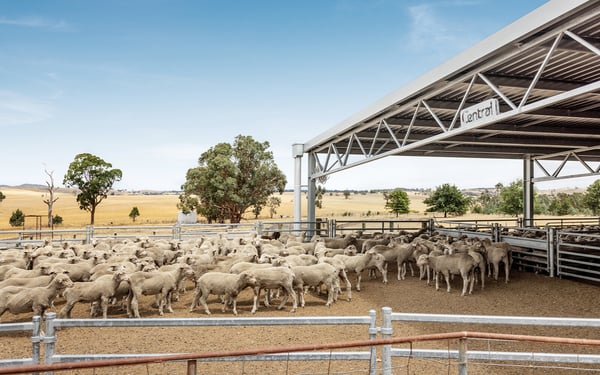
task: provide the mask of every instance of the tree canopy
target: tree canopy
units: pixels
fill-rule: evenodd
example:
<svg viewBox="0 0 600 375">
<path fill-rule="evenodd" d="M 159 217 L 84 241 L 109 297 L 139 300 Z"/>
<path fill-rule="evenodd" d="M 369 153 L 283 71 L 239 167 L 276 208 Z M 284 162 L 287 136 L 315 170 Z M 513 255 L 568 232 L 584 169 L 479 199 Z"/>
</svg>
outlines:
<svg viewBox="0 0 600 375">
<path fill-rule="evenodd" d="M 9 219 L 9 224 L 14 227 L 21 226 L 24 224 L 25 220 L 25 216 L 23 212 L 19 209 L 16 209 L 11 215 Z"/>
<path fill-rule="evenodd" d="M 195 210 L 199 214 L 207 218 L 208 222 L 223 222 L 228 219 L 233 223 L 239 223 L 246 210 L 253 206 L 265 207 L 268 199 L 275 192 L 283 193 L 287 181 L 285 176 L 275 163 L 272 152 L 268 150 L 270 146 L 268 142 L 257 142 L 250 136 L 237 135 L 233 144 L 225 143 L 219 143 L 203 153 L 199 158 L 197 167 L 188 169 L 186 176 L 186 181 L 182 186 L 183 192 L 180 196 L 179 208 L 186 213 Z"/>
<path fill-rule="evenodd" d="M 500 198 L 499 207 L 500 211 L 509 215 L 517 216 L 523 212 L 523 193 L 523 180 L 520 179 L 511 183 L 500 191 Z"/>
<path fill-rule="evenodd" d="M 585 206 L 591 210 L 594 215 L 600 214 L 600 180 L 596 180 L 595 182 L 589 185 L 584 196 L 584 202 Z"/>
<path fill-rule="evenodd" d="M 135 222 L 137 217 L 141 215 L 140 214 L 139 210 L 137 206 L 133 206 L 128 216 L 132 219 L 133 222 Z"/>
<path fill-rule="evenodd" d="M 470 199 L 464 196 L 460 190 L 455 186 L 446 183 L 439 187 L 427 198 L 423 201 L 428 207 L 425 212 L 443 212 L 445 218 L 449 212 L 451 214 L 462 215 L 466 213 L 470 203 Z"/>
<path fill-rule="evenodd" d="M 397 217 L 400 214 L 404 214 L 409 212 L 409 208 L 410 200 L 407 193 L 401 189 L 396 189 L 391 192 L 384 195 L 386 201 L 385 208 L 391 212 L 396 214 Z"/>
<path fill-rule="evenodd" d="M 6 197 L 0 190 L 0 202 L 2 202 Z"/>
<path fill-rule="evenodd" d="M 99 157 L 88 153 L 82 153 L 75 156 L 74 161 L 70 163 L 68 170 L 63 179 L 63 184 L 67 187 L 75 187 L 81 191 L 77 194 L 76 199 L 79 204 L 79 208 L 90 212 L 90 224 L 93 226 L 96 208 L 108 195 L 114 183 L 121 180 L 123 172 L 119 169 L 112 169 L 112 165 Z"/>
</svg>

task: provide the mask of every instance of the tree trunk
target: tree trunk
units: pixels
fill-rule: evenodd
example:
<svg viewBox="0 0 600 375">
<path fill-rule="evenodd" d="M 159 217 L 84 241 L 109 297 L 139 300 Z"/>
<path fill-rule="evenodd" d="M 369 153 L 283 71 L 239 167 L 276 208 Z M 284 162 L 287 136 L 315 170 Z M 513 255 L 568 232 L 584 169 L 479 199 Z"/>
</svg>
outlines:
<svg viewBox="0 0 600 375">
<path fill-rule="evenodd" d="M 92 205 L 90 211 L 90 216 L 91 214 L 90 221 L 90 225 L 94 225 L 95 217 L 95 212 L 96 206 L 94 205 Z"/>
</svg>

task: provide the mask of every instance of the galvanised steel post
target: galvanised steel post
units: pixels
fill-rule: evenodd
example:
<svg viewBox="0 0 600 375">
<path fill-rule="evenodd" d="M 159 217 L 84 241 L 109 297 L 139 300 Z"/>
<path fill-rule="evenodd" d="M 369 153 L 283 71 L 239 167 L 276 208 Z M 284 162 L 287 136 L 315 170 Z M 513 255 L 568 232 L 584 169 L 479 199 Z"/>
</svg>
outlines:
<svg viewBox="0 0 600 375">
<path fill-rule="evenodd" d="M 458 374 L 461 375 L 467 375 L 467 339 L 465 338 L 460 338 L 459 340 L 458 357 Z"/>
<path fill-rule="evenodd" d="M 378 327 L 376 325 L 376 310 L 369 310 L 369 316 L 371 320 L 369 330 L 369 338 L 372 340 L 376 339 L 379 331 Z M 377 348 L 374 344 L 370 348 L 370 375 L 376 375 L 377 350 Z"/>
<path fill-rule="evenodd" d="M 44 364 L 52 364 L 55 351 L 55 345 L 56 339 L 55 330 L 53 322 L 56 317 L 56 313 L 50 312 L 45 314 L 45 335 L 43 339 L 44 343 Z M 45 374 L 53 374 L 53 372 L 48 372 Z"/>
<path fill-rule="evenodd" d="M 41 317 L 36 315 L 37 316 L 33 316 L 33 321 L 32 319 L 33 324 L 32 335 L 31 342 L 32 340 L 32 360 L 33 364 L 40 364 L 40 348 L 41 334 L 40 336 L 41 330 Z"/>
<path fill-rule="evenodd" d="M 392 308 L 390 307 L 382 307 L 382 325 L 381 329 L 382 337 L 386 339 L 392 337 L 393 330 L 392 325 L 392 318 L 391 320 Z M 391 345 L 381 345 L 382 367 L 382 375 L 392 375 L 392 366 Z"/>
</svg>

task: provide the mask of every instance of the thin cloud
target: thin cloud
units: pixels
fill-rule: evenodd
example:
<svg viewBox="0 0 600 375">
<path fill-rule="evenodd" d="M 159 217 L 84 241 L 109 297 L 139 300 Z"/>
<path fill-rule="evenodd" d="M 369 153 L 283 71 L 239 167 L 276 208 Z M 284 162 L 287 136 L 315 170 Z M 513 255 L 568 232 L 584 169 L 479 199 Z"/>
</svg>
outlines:
<svg viewBox="0 0 600 375">
<path fill-rule="evenodd" d="M 0 25 L 34 28 L 57 31 L 68 31 L 72 29 L 69 24 L 63 20 L 54 20 L 41 17 L 29 16 L 30 17 L 10 18 L 4 17 L 0 17 Z"/>
<path fill-rule="evenodd" d="M 425 51 L 436 51 L 444 55 L 461 50 L 472 44 L 475 36 L 465 34 L 465 30 L 463 30 L 455 24 L 451 24 L 448 18 L 439 14 L 443 13 L 443 7 L 455 7 L 472 6 L 478 4 L 475 2 L 462 2 L 431 3 L 419 4 L 408 8 L 408 12 L 410 19 L 410 26 L 407 38 L 407 47 L 414 51 L 422 52 Z"/>
<path fill-rule="evenodd" d="M 0 91 L 0 127 L 5 126 L 30 124 L 46 120 L 52 117 L 53 108 L 48 104 L 35 99 L 31 98 L 11 92 L 5 91 Z"/>
</svg>

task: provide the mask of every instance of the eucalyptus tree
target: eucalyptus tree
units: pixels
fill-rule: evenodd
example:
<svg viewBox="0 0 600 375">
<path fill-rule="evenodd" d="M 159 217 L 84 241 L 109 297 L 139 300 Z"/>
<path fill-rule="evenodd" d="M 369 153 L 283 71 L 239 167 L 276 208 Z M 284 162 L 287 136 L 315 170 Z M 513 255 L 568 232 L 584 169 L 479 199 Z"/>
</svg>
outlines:
<svg viewBox="0 0 600 375">
<path fill-rule="evenodd" d="M 185 183 L 181 186 L 183 191 L 178 206 L 184 213 L 194 210 L 200 215 L 204 216 L 210 222 L 224 222 L 228 220 L 232 223 L 239 223 L 244 213 L 251 207 L 264 206 L 271 195 L 276 192 L 283 193 L 287 181 L 285 176 L 275 163 L 272 153 L 269 149 L 269 142 L 257 142 L 250 136 L 237 135 L 233 144 L 225 143 L 220 143 L 201 154 L 198 160 L 198 166 L 187 170 Z"/>
<path fill-rule="evenodd" d="M 395 189 L 389 193 L 384 195 L 386 202 L 385 206 L 390 212 L 395 213 L 397 217 L 401 214 L 409 213 L 409 208 L 410 200 L 407 193 L 401 189 Z"/>
<path fill-rule="evenodd" d="M 464 196 L 460 190 L 455 185 L 451 185 L 446 183 L 439 187 L 427 198 L 423 201 L 428 207 L 425 212 L 443 212 L 445 218 L 449 212 L 451 214 L 461 215 L 465 214 L 471 202 L 469 198 Z"/>
<path fill-rule="evenodd" d="M 63 179 L 63 184 L 67 187 L 76 187 L 79 191 L 76 197 L 80 209 L 90 212 L 90 224 L 93 225 L 97 206 L 106 198 L 111 190 L 114 183 L 121 180 L 123 172 L 119 169 L 113 169 L 112 164 L 105 161 L 100 157 L 87 153 L 82 153 L 75 156 L 74 161 L 70 163 L 68 170 Z"/>
</svg>

